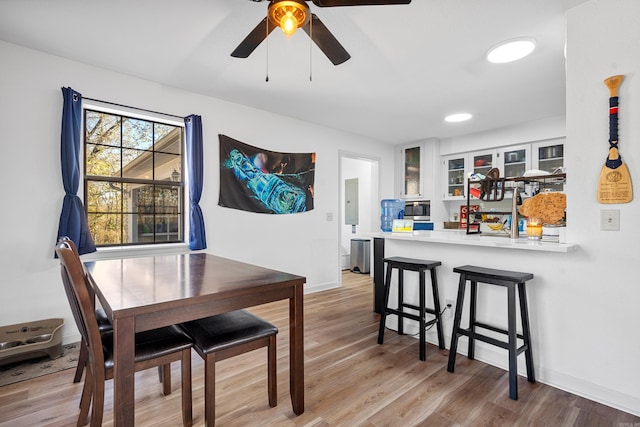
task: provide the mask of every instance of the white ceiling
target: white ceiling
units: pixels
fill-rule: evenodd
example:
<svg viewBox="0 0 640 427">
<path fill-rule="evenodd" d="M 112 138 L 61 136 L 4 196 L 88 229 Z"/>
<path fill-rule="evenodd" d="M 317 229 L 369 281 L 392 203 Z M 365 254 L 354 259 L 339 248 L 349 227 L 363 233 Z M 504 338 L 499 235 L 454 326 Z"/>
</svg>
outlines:
<svg viewBox="0 0 640 427">
<path fill-rule="evenodd" d="M 0 40 L 179 88 L 396 144 L 433 137 L 444 138 L 565 114 L 565 70 L 564 66 L 565 10 L 587 0 L 413 0 L 410 5 L 319 8 L 308 4 L 352 56 L 351 60 L 335 67 L 301 30 L 288 39 L 278 29 L 258 47 L 248 59 L 231 58 L 230 53 L 266 14 L 268 3 L 245 0 L 109 0 L 1 0 L 0 5 Z M 499 42 L 522 35 L 537 39 L 537 50 L 523 60 L 508 64 L 489 64 L 484 57 L 489 48 Z M 473 120 L 452 125 L 443 121 L 445 115 L 463 111 L 473 113 Z M 143 99 L 138 106 L 146 107 Z"/>
</svg>

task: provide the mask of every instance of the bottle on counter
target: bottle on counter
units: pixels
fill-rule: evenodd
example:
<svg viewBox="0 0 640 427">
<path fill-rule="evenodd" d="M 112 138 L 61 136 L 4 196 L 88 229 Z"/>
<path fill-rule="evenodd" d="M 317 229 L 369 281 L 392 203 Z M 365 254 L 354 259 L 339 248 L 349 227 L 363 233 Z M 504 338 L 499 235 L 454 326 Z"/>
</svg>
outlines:
<svg viewBox="0 0 640 427">
<path fill-rule="evenodd" d="M 383 199 L 381 202 L 381 225 L 380 227 L 383 232 L 391 232 L 394 219 L 404 219 L 404 207 L 405 203 L 404 200 L 398 199 Z"/>
</svg>

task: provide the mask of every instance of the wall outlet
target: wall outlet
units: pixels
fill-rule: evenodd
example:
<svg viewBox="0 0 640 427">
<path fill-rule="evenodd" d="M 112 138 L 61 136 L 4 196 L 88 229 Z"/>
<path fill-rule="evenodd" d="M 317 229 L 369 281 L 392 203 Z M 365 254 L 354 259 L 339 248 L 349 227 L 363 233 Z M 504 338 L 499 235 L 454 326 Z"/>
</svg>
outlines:
<svg viewBox="0 0 640 427">
<path fill-rule="evenodd" d="M 601 222 L 600 226 L 602 231 L 620 231 L 620 210 L 601 210 Z"/>
<path fill-rule="evenodd" d="M 445 305 L 447 308 L 446 313 L 445 311 L 444 317 L 448 319 L 452 319 L 454 314 L 455 307 L 454 304 L 454 300 L 450 299 L 446 299 L 445 301 Z"/>
</svg>

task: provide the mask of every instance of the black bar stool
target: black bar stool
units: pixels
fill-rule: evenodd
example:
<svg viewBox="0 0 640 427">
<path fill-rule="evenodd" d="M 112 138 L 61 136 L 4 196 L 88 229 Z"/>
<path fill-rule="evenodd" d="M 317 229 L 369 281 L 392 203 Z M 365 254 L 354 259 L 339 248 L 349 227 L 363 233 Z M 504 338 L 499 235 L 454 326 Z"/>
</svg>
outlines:
<svg viewBox="0 0 640 427">
<path fill-rule="evenodd" d="M 439 349 L 444 349 L 444 339 L 441 321 L 441 314 L 436 272 L 436 267 L 441 265 L 441 262 L 400 257 L 391 257 L 383 259 L 387 266 L 384 288 L 384 306 L 381 313 L 378 340 L 378 344 L 383 344 L 386 318 L 387 314 L 396 314 L 398 318 L 398 334 L 403 335 L 403 318 L 408 318 L 419 322 L 420 331 L 419 344 L 420 360 L 425 361 L 426 357 L 425 347 L 426 339 L 426 327 L 436 324 L 439 345 Z M 404 302 L 404 290 L 403 282 L 405 270 L 419 272 L 419 306 L 412 305 Z M 394 309 L 389 307 L 389 296 L 391 284 L 392 269 L 398 269 L 398 307 Z M 432 292 L 434 301 L 434 308 L 426 308 L 426 285 L 425 274 L 426 270 L 430 271 Z M 427 313 L 436 316 L 428 322 L 425 317 Z M 417 312 L 417 314 L 404 312 L 404 308 L 408 308 Z"/>
<path fill-rule="evenodd" d="M 525 283 L 534 277 L 532 273 L 528 273 L 500 270 L 468 265 L 454 268 L 454 273 L 460 273 L 460 277 L 447 371 L 454 372 L 458 339 L 461 334 L 469 337 L 468 359 L 474 359 L 475 340 L 479 340 L 508 350 L 509 364 L 509 390 L 510 399 L 518 400 L 517 385 L 517 356 L 524 351 L 525 355 L 528 382 L 535 383 L 535 378 L 532 357 L 531 341 Z M 507 330 L 476 321 L 477 282 L 507 287 L 508 317 L 508 325 Z M 470 296 L 469 326 L 466 330 L 460 327 L 465 291 L 466 281 L 471 281 Z M 476 332 L 476 327 L 508 335 L 508 343 Z M 523 332 L 519 335 L 516 330 L 516 286 L 519 297 L 521 320 Z M 517 348 L 517 339 L 521 339 L 524 343 L 521 347 Z"/>
</svg>

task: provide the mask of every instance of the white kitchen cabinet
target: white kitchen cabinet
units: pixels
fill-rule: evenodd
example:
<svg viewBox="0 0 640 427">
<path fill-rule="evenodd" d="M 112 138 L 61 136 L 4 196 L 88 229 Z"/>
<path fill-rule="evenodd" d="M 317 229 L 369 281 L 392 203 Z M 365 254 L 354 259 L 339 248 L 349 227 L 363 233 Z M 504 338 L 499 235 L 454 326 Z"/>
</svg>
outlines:
<svg viewBox="0 0 640 427">
<path fill-rule="evenodd" d="M 466 168 L 468 155 L 454 155 L 452 156 L 447 156 L 442 158 L 442 164 L 444 173 L 443 182 L 443 200 L 465 200 L 466 181 L 467 175 Z"/>
<path fill-rule="evenodd" d="M 532 144 L 533 158 L 533 168 L 545 171 L 552 173 L 558 169 L 564 167 L 564 138 L 562 139 L 558 139 Z"/>
<path fill-rule="evenodd" d="M 564 173 L 564 138 L 532 144 L 533 158 L 533 168 L 553 173 Z M 564 191 L 564 184 L 559 184 L 555 191 Z"/>
<path fill-rule="evenodd" d="M 424 193 L 424 188 L 425 184 L 423 180 L 424 176 L 423 166 L 424 164 L 423 158 L 424 154 L 423 146 L 419 144 L 401 147 L 402 171 L 402 183 L 401 196 L 404 198 L 415 198 L 422 197 Z"/>
<path fill-rule="evenodd" d="M 485 150 L 483 151 L 473 152 L 469 153 L 469 165 L 470 171 L 476 174 L 480 174 L 486 176 L 491 169 L 497 166 L 497 150 Z"/>
<path fill-rule="evenodd" d="M 456 155 L 446 156 L 442 158 L 442 164 L 444 172 L 443 181 L 443 200 L 464 200 L 466 196 L 466 189 L 467 179 L 470 173 L 482 174 L 486 176 L 489 171 L 496 166 L 497 150 L 484 150 Z"/>
<path fill-rule="evenodd" d="M 487 175 L 490 169 L 494 167 L 500 169 L 500 177 L 521 177 L 527 170 L 536 169 L 554 173 L 564 166 L 564 137 L 541 142 L 501 147 L 496 149 L 476 151 L 442 156 L 443 182 L 442 198 L 446 201 L 453 200 L 464 200 L 466 196 L 466 180 L 471 172 L 478 174 Z"/>
<path fill-rule="evenodd" d="M 522 145 L 505 147 L 500 148 L 498 152 L 499 160 L 497 167 L 500 169 L 500 176 L 505 177 L 521 177 L 527 170 L 531 169 L 531 145 L 529 144 Z"/>
</svg>

